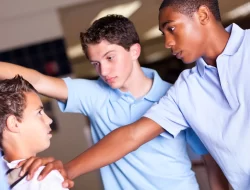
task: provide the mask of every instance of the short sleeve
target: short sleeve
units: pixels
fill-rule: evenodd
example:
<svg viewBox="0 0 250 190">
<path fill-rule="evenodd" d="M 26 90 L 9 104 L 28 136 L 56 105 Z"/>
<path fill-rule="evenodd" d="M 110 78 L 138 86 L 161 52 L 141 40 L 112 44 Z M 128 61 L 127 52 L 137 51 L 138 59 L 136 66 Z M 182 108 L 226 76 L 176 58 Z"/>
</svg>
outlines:
<svg viewBox="0 0 250 190">
<path fill-rule="evenodd" d="M 204 155 L 209 153 L 206 148 L 201 141 L 194 131 L 190 128 L 189 127 L 186 131 L 186 138 L 187 142 L 195 153 L 199 155 Z"/>
<path fill-rule="evenodd" d="M 68 89 L 68 98 L 66 103 L 65 103 L 58 101 L 58 104 L 61 111 L 66 112 L 81 113 L 85 115 L 89 115 L 90 114 L 95 104 L 102 98 L 107 94 L 107 90 L 105 90 L 104 86 L 99 80 L 95 80 L 79 79 L 63 78 L 64 82 L 65 82 Z"/>
<path fill-rule="evenodd" d="M 168 91 L 166 95 L 162 97 L 160 101 L 152 106 L 146 113 L 144 116 L 156 122 L 157 123 L 169 133 L 172 137 L 176 137 L 179 133 L 180 131 L 184 130 L 189 127 L 182 113 L 179 108 L 177 103 L 175 90 L 175 86 L 172 86 Z"/>
</svg>

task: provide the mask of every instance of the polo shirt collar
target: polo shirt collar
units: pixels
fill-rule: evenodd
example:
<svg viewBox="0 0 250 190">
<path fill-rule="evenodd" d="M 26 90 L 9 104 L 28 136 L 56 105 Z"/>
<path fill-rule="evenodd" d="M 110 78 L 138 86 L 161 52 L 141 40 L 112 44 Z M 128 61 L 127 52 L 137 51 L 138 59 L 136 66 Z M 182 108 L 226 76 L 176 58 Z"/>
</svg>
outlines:
<svg viewBox="0 0 250 190">
<path fill-rule="evenodd" d="M 151 69 L 147 69 L 143 68 L 143 72 L 144 72 L 146 76 L 153 79 L 153 83 L 151 88 L 149 92 L 144 96 L 144 98 L 150 101 L 156 102 L 157 101 L 162 97 L 162 93 L 159 93 L 163 90 L 165 90 L 164 84 L 165 86 L 166 84 L 166 82 L 161 79 L 159 75 L 156 71 Z"/>
<path fill-rule="evenodd" d="M 161 92 L 160 94 L 158 90 L 162 90 L 159 88 L 162 88 L 163 85 L 167 85 L 165 83 L 160 77 L 156 71 L 151 69 L 141 67 L 145 75 L 149 78 L 153 79 L 153 83 L 151 88 L 149 92 L 142 98 L 144 98 L 150 101 L 154 101 L 152 102 L 158 101 L 161 96 Z M 112 89 L 113 92 L 116 92 L 114 93 L 112 93 L 110 99 L 112 102 L 117 101 L 124 96 L 129 96 L 132 98 L 134 98 L 130 92 L 124 92 L 118 89 Z"/>
<path fill-rule="evenodd" d="M 9 162 L 3 158 L 5 157 L 3 155 L 2 158 L 3 161 L 9 169 L 15 168 L 18 164 L 20 162 L 24 160 L 26 159 L 15 160 L 11 162 Z"/>
<path fill-rule="evenodd" d="M 227 55 L 234 55 L 239 49 L 241 45 L 244 38 L 244 33 L 245 31 L 239 27 L 239 26 L 235 24 L 232 24 L 226 28 L 226 31 L 230 33 L 230 36 L 226 46 L 222 54 Z"/>
<path fill-rule="evenodd" d="M 230 56 L 235 54 L 238 50 L 239 49 L 244 38 L 244 30 L 239 27 L 238 25 L 233 23 L 234 24 L 229 25 L 225 30 L 230 33 L 230 36 L 225 48 L 221 55 L 226 55 Z M 204 76 L 206 66 L 207 66 L 206 62 L 204 61 L 202 57 L 200 57 L 196 62 L 197 67 L 198 71 L 201 76 Z"/>
</svg>

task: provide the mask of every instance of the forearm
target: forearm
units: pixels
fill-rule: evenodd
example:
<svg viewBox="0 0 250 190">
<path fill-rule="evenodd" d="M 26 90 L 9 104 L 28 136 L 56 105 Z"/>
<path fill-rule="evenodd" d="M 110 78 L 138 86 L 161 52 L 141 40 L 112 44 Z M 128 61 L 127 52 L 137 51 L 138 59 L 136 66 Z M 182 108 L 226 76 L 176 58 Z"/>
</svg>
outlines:
<svg viewBox="0 0 250 190">
<path fill-rule="evenodd" d="M 208 178 L 211 190 L 228 190 L 229 188 L 229 184 L 225 176 L 222 171 L 218 165 L 211 156 L 212 155 L 205 155 L 207 156 L 203 156 L 203 160 L 204 160 L 206 168 L 208 174 Z"/>
<path fill-rule="evenodd" d="M 132 127 L 126 126 L 113 131 L 113 132 L 104 137 L 101 141 L 94 145 L 90 148 L 71 161 L 65 165 L 67 171 L 70 179 L 73 179 L 78 176 L 97 169 L 112 163 L 118 160 L 130 152 L 134 150 L 139 146 L 129 134 Z"/>
<path fill-rule="evenodd" d="M 0 63 L 0 69 L 1 71 L 0 76 L 0 80 L 12 78 L 18 74 L 20 75 L 26 80 L 34 86 L 34 87 L 39 93 L 49 97 L 57 99 L 63 102 L 65 102 L 66 101 L 68 97 L 68 93 L 66 85 L 62 79 L 57 78 L 44 75 L 41 73 L 35 70 L 27 68 L 17 65 L 9 63 L 1 62 Z"/>
<path fill-rule="evenodd" d="M 138 121 L 130 125 L 118 128 L 106 136 L 100 141 L 89 149 L 65 165 L 67 171 L 70 179 L 74 179 L 76 177 L 80 175 L 94 170 L 103 167 L 116 161 L 120 159 L 130 152 L 135 150 L 145 143 L 159 135 L 164 130 L 160 126 L 151 120 L 146 118 L 143 118 Z"/>
<path fill-rule="evenodd" d="M 32 69 L 27 68 L 17 65 L 9 63 L 4 62 L 0 62 L 0 69 L 1 71 L 0 76 L 0 80 L 8 79 L 12 78 L 18 74 L 20 75 L 28 81 L 34 86 L 36 85 L 39 80 L 40 74 L 40 73 Z"/>
</svg>

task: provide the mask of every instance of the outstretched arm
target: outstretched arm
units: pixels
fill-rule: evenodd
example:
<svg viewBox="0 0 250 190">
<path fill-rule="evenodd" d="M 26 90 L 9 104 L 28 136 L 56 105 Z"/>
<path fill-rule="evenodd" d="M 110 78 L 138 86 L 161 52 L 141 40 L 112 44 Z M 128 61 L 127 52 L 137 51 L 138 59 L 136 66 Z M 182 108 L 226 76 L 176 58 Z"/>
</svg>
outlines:
<svg viewBox="0 0 250 190">
<path fill-rule="evenodd" d="M 46 96 L 54 98 L 63 102 L 66 102 L 68 95 L 67 87 L 65 83 L 62 79 L 57 78 L 44 75 L 32 69 L 27 68 L 13 64 L 4 62 L 0 62 L 0 71 L 1 69 L 0 76 L 0 80 L 8 79 L 12 78 L 18 74 L 28 81 L 35 87 L 38 92 Z"/>
<path fill-rule="evenodd" d="M 110 133 L 97 143 L 74 159 L 67 163 L 65 167 L 68 173 L 68 176 L 72 179 L 80 175 L 102 167 L 112 163 L 120 159 L 129 153 L 135 150 L 145 143 L 151 140 L 160 134 L 165 131 L 158 124 L 151 120 L 144 117 L 132 124 L 119 128 L 115 130 Z"/>
<path fill-rule="evenodd" d="M 63 165 L 61 161 L 57 160 L 56 161 L 52 158 L 30 158 L 30 162 L 22 162 L 17 166 L 22 168 L 22 174 L 26 173 L 27 170 L 29 172 L 28 179 L 30 179 L 34 176 L 34 172 L 42 165 L 46 165 L 45 167 L 39 176 L 39 180 L 43 180 L 52 170 L 58 170 L 64 178 L 63 186 L 71 188 L 73 184 L 72 178 L 73 179 L 81 175 L 99 168 L 103 167 L 116 161 L 123 157 L 127 154 L 135 150 L 145 143 L 151 140 L 163 132 L 164 132 L 163 128 L 152 120 L 144 117 L 132 124 L 118 128 L 110 133 L 97 143 L 74 159 L 65 165 Z"/>
</svg>

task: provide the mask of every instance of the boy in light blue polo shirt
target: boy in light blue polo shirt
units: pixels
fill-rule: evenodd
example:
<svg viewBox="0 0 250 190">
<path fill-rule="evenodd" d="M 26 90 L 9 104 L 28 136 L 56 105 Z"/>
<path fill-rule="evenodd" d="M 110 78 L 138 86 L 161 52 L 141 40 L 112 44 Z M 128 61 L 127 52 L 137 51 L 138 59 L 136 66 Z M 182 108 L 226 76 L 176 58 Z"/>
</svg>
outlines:
<svg viewBox="0 0 250 190">
<path fill-rule="evenodd" d="M 250 77 L 250 30 L 243 30 L 235 24 L 230 25 L 225 30 L 221 23 L 218 2 L 217 0 L 164 0 L 160 8 L 159 17 L 159 27 L 164 35 L 165 43 L 165 47 L 170 49 L 174 55 L 185 63 L 191 63 L 197 60 L 196 65 L 194 68 L 183 71 L 174 85 L 168 91 L 165 96 L 146 113 L 143 118 L 132 124 L 124 127 L 120 127 L 117 131 L 111 133 L 88 151 L 92 153 L 101 155 L 106 152 L 101 149 L 108 149 L 108 145 L 116 139 L 122 139 L 117 141 L 117 147 L 122 147 L 119 156 L 115 155 L 109 160 L 115 160 L 133 150 L 134 147 L 138 147 L 162 133 L 167 131 L 170 137 L 175 138 L 185 130 L 192 127 L 220 166 L 229 181 L 235 190 L 250 190 L 250 155 L 249 151 L 250 143 L 250 89 L 249 85 Z M 131 140 L 126 142 L 122 141 L 136 136 L 136 140 Z M 116 149 L 113 145 L 112 149 Z"/>
<path fill-rule="evenodd" d="M 100 76 L 98 80 L 73 79 L 67 78 L 63 80 L 41 75 L 40 73 L 17 66 L 8 64 L 3 64 L 3 68 L 7 72 L 3 72 L 4 78 L 9 77 L 9 73 L 19 73 L 26 77 L 38 91 L 46 95 L 59 99 L 60 101 L 59 105 L 61 110 L 69 112 L 77 112 L 89 116 L 91 123 L 92 136 L 95 144 L 111 132 L 116 130 L 120 126 L 130 124 L 141 118 L 152 105 L 158 102 L 171 86 L 169 83 L 163 81 L 155 71 L 150 69 L 141 68 L 138 61 L 140 53 L 139 37 L 132 23 L 126 17 L 115 15 L 111 15 L 97 20 L 86 32 L 81 34 L 82 45 L 86 55 Z M 169 138 L 167 132 L 163 133 L 141 147 L 136 147 L 134 151 L 114 163 L 102 168 L 101 172 L 104 188 L 108 190 L 163 190 L 167 189 L 184 190 L 192 190 L 199 189 L 195 176 L 191 168 L 191 163 L 188 157 L 186 147 L 187 140 L 190 143 L 195 151 L 200 154 L 207 154 L 206 150 L 193 131 L 189 129 L 180 133 L 175 139 Z M 66 171 L 69 177 L 72 179 L 93 169 L 93 164 L 106 162 L 110 155 L 119 154 L 121 147 L 118 149 L 110 149 L 101 158 L 96 155 L 91 155 L 91 157 L 80 156 L 74 159 L 66 165 Z M 220 186 L 223 178 L 214 178 L 211 182 L 211 186 Z M 118 141 L 114 141 L 109 147 L 115 146 Z M 213 171 L 212 178 L 220 172 Z"/>
</svg>

